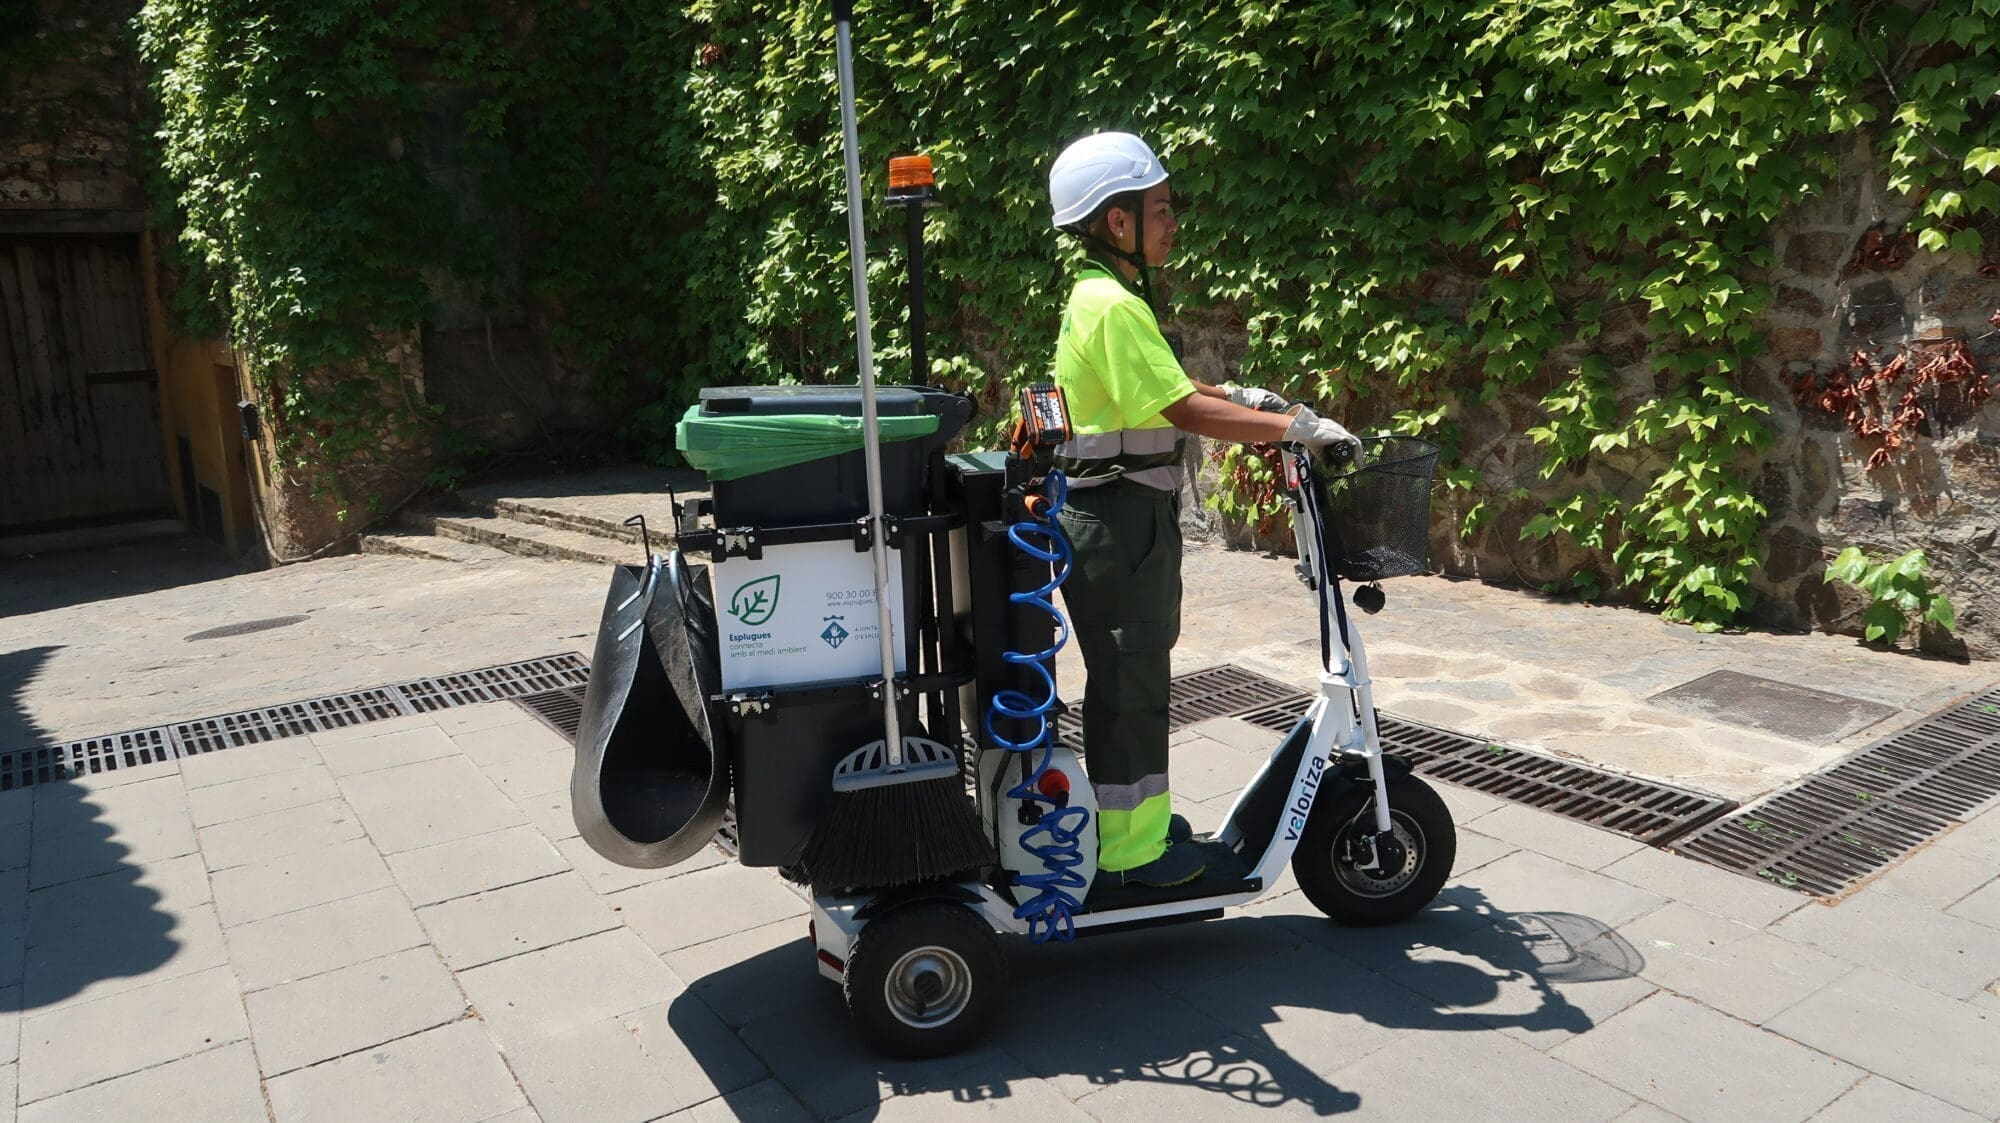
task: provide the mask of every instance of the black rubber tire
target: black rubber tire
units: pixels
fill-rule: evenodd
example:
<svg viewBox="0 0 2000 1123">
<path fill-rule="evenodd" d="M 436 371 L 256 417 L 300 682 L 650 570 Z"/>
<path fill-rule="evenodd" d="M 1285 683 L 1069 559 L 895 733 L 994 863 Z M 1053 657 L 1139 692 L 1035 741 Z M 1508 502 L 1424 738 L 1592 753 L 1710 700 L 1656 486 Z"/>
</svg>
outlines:
<svg viewBox="0 0 2000 1123">
<path fill-rule="evenodd" d="M 963 904 L 931 900 L 899 906 L 865 926 L 857 938 L 845 968 L 842 985 L 848 1008 L 864 1038 L 878 1052 L 896 1058 L 923 1059 L 951 1055 L 972 1046 L 983 1036 L 1002 1004 L 1007 984 L 1006 961 L 997 935 L 987 922 Z M 935 1024 L 914 1024 L 898 1012 L 897 988 L 890 977 L 909 956 L 929 956 L 951 976 L 948 986 L 965 985 L 962 1009 L 937 1015 Z M 920 958 L 917 968 L 901 968 L 905 978 L 923 965 Z"/>
<path fill-rule="evenodd" d="M 1340 858 L 1349 832 L 1373 832 L 1373 787 L 1364 781 L 1339 798 L 1315 805 L 1292 859 L 1292 870 L 1310 902 L 1333 921 L 1354 926 L 1377 926 L 1399 922 L 1424 909 L 1437 895 L 1450 875 L 1456 851 L 1456 836 L 1449 809 L 1429 784 L 1407 774 L 1388 779 L 1389 805 L 1399 838 L 1407 836 L 1418 844 L 1410 848 L 1414 869 L 1399 885 L 1374 895 L 1356 890 L 1355 885 L 1374 885 Z"/>
</svg>

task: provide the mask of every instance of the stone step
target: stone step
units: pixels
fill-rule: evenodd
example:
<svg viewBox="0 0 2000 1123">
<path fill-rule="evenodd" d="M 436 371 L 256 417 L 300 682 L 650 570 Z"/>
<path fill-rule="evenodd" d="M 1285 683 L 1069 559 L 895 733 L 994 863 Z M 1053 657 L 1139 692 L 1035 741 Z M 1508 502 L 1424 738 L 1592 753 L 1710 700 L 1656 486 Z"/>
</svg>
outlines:
<svg viewBox="0 0 2000 1123">
<path fill-rule="evenodd" d="M 625 519 L 641 513 L 656 547 L 673 541 L 672 496 L 686 499 L 708 495 L 705 480 L 698 472 L 626 467 L 551 478 L 480 485 L 461 490 L 457 497 L 471 511 L 636 544 L 642 539 L 638 528 L 624 526 Z"/>
<path fill-rule="evenodd" d="M 443 538 L 487 546 L 513 555 L 593 563 L 638 564 L 642 559 L 635 543 L 612 540 L 598 535 L 491 514 L 407 513 L 404 517 L 405 524 Z"/>
<path fill-rule="evenodd" d="M 510 557 L 508 552 L 488 545 L 416 531 L 386 531 L 362 535 L 359 540 L 359 548 L 362 553 L 409 556 L 462 564 L 481 564 Z"/>
</svg>

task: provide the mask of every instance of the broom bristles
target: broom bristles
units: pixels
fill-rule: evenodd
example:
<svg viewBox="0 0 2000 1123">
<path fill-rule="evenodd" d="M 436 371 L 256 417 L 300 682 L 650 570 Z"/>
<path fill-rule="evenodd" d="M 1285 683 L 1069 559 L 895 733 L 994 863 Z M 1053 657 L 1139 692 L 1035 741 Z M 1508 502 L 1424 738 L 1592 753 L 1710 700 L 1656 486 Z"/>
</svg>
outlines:
<svg viewBox="0 0 2000 1123">
<path fill-rule="evenodd" d="M 802 863 L 816 892 L 881 889 L 972 874 L 994 860 L 991 843 L 985 836 L 961 778 L 954 776 L 835 793 L 809 843 Z"/>
</svg>

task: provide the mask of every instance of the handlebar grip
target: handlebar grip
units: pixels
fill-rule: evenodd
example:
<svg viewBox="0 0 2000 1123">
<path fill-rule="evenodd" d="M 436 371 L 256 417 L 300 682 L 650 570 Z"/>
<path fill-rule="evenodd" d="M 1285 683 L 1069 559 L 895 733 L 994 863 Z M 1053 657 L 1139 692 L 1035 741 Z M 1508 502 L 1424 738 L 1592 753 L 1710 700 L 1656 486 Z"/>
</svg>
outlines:
<svg viewBox="0 0 2000 1123">
<path fill-rule="evenodd" d="M 1320 454 L 1329 466 L 1345 469 L 1353 463 L 1357 449 L 1353 443 L 1342 441 L 1324 447 Z"/>
</svg>

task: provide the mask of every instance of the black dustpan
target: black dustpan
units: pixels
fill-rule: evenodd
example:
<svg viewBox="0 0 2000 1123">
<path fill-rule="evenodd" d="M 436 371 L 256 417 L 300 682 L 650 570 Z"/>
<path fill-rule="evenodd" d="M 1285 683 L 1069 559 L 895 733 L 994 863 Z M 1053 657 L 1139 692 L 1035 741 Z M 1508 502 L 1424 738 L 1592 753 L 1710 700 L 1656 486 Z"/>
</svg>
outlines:
<svg viewBox="0 0 2000 1123">
<path fill-rule="evenodd" d="M 571 792 L 574 819 L 582 837 L 595 852 L 618 865 L 639 868 L 664 868 L 696 855 L 713 836 L 723 820 L 729 785 L 729 765 L 710 726 L 707 703 L 719 680 L 707 567 L 689 567 L 676 550 L 669 557 L 654 556 L 649 567 L 616 566 L 603 614 L 576 743 Z"/>
</svg>

